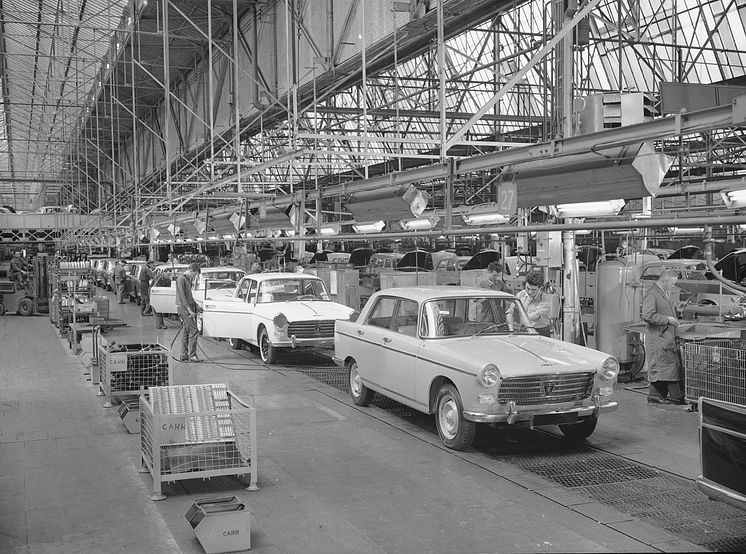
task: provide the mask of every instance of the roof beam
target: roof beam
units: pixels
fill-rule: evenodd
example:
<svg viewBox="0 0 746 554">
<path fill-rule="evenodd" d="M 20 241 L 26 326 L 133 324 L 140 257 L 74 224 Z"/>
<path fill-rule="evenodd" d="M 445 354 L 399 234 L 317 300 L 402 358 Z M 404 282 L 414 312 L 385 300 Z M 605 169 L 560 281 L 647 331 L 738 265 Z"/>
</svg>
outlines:
<svg viewBox="0 0 746 554">
<path fill-rule="evenodd" d="M 6 36 L 5 32 L 4 11 L 3 0 L 0 0 L 0 76 L 2 99 L 4 115 L 5 131 L 8 153 L 8 166 L 11 176 L 15 175 L 12 146 L 10 100 L 9 81 L 9 77 L 7 63 Z"/>
</svg>

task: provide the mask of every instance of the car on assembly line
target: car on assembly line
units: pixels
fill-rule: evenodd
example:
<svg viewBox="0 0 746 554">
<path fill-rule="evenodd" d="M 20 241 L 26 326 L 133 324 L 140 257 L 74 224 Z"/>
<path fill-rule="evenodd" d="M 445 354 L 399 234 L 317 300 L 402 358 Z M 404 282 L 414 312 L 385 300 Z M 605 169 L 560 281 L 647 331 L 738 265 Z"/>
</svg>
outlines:
<svg viewBox="0 0 746 554">
<path fill-rule="evenodd" d="M 195 279 L 192 286 L 192 294 L 195 301 L 200 309 L 204 309 L 204 301 L 208 299 L 228 298 L 233 295 L 236 287 L 241 278 L 245 276 L 246 272 L 238 268 L 230 267 L 206 267 L 201 269 L 201 272 Z M 202 331 L 202 313 L 197 313 L 197 322 L 198 330 Z"/>
<path fill-rule="evenodd" d="M 434 270 L 436 277 L 436 285 L 448 285 L 457 286 L 461 284 L 460 272 L 462 268 L 471 258 L 471 256 L 458 256 L 456 257 L 450 257 L 441 259 L 435 267 Z"/>
<path fill-rule="evenodd" d="M 231 297 L 205 299 L 203 303 L 202 332 L 204 336 L 226 338 L 234 349 L 241 349 L 244 344 L 258 348 L 262 359 L 266 363 L 275 363 L 281 350 L 313 347 L 330 348 L 334 345 L 334 328 L 336 320 L 348 320 L 355 311 L 351 308 L 331 301 L 323 280 L 313 275 L 301 273 L 264 273 L 248 275 L 241 279 Z"/>
<path fill-rule="evenodd" d="M 620 365 L 615 358 L 588 348 L 539 335 L 531 326 L 520 302 L 512 294 L 464 287 L 435 286 L 385 289 L 374 294 L 355 321 L 336 321 L 334 362 L 347 369 L 351 396 L 356 405 L 367 406 L 375 391 L 422 412 L 435 415 L 436 427 L 442 441 L 447 447 L 459 450 L 469 448 L 473 441 L 477 423 L 485 423 L 506 427 L 557 425 L 566 437 L 577 440 L 590 436 L 595 429 L 599 415 L 617 409 L 617 402 L 611 400 Z"/>
<path fill-rule="evenodd" d="M 175 282 L 178 276 L 186 272 L 190 264 L 175 264 L 163 264 L 156 267 L 150 289 L 150 303 L 153 309 L 157 312 L 166 315 L 176 315 Z"/>
</svg>

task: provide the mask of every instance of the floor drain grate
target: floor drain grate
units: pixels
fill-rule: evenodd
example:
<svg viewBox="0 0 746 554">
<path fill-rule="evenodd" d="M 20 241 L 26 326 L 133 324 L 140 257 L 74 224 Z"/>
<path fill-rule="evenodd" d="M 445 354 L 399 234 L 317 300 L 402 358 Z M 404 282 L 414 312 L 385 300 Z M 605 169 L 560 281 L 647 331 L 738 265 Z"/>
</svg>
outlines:
<svg viewBox="0 0 746 554">
<path fill-rule="evenodd" d="M 731 538 L 719 540 L 702 544 L 705 547 L 713 551 L 722 552 L 746 552 L 746 537 Z"/>
</svg>

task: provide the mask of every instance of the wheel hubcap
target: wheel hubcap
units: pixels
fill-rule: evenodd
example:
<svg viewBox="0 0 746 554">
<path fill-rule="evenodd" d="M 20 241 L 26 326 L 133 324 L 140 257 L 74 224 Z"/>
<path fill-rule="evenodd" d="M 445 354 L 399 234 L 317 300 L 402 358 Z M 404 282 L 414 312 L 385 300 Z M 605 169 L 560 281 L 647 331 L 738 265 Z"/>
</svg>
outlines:
<svg viewBox="0 0 746 554">
<path fill-rule="evenodd" d="M 359 396 L 361 388 L 361 380 L 359 372 L 356 366 L 352 366 L 350 373 L 350 385 L 352 392 L 355 396 Z"/>
<path fill-rule="evenodd" d="M 441 403 L 439 417 L 441 429 L 445 436 L 450 439 L 454 438 L 458 429 L 458 414 L 457 407 L 453 399 L 449 398 Z"/>
</svg>

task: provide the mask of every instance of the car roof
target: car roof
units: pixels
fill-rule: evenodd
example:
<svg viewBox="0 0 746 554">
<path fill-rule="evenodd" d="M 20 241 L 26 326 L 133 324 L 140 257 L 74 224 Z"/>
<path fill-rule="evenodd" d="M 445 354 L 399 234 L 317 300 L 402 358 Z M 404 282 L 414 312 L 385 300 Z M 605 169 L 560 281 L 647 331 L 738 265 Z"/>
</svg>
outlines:
<svg viewBox="0 0 746 554">
<path fill-rule="evenodd" d="M 201 273 L 220 272 L 231 271 L 235 271 L 239 272 L 246 273 L 243 269 L 231 266 L 219 266 L 217 267 L 205 267 L 201 268 Z"/>
<path fill-rule="evenodd" d="M 667 267 L 676 266 L 701 265 L 706 264 L 706 261 L 702 259 L 694 259 L 676 258 L 674 259 L 656 260 L 643 263 L 643 268 L 658 266 L 663 266 Z"/>
<path fill-rule="evenodd" d="M 297 279 L 300 277 L 305 278 L 322 279 L 315 275 L 308 273 L 298 273 L 276 272 L 269 272 L 265 273 L 248 274 L 246 277 L 250 277 L 255 280 L 260 282 L 265 280 L 276 279 Z"/>
<path fill-rule="evenodd" d="M 393 296 L 404 297 L 421 302 L 437 298 L 471 297 L 475 296 L 486 297 L 496 297 L 513 298 L 514 296 L 508 293 L 480 288 L 443 285 L 439 286 L 403 287 L 386 288 L 375 293 L 378 295 L 389 295 Z"/>
<path fill-rule="evenodd" d="M 189 267 L 189 264 L 171 264 L 165 263 L 167 264 L 161 264 L 156 267 L 156 270 L 175 269 L 185 269 Z"/>
</svg>

